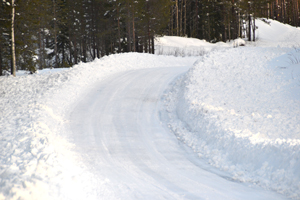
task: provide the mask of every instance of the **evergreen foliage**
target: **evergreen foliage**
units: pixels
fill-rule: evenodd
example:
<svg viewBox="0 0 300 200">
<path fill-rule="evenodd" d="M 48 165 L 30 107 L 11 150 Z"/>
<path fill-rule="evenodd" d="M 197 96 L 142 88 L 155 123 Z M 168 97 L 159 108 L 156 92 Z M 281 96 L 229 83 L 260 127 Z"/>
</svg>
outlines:
<svg viewBox="0 0 300 200">
<path fill-rule="evenodd" d="M 262 17 L 271 18 L 295 26 L 299 25 L 299 0 L 143 0 L 139 1 L 131 0 L 15 0 L 15 40 L 17 69 L 27 70 L 33 73 L 38 69 L 53 67 L 69 67 L 80 62 L 88 62 L 109 54 L 125 52 L 141 52 L 154 53 L 154 37 L 158 35 L 185 36 L 198 38 L 213 42 L 230 40 L 239 37 L 245 37 L 255 40 L 255 17 Z M 0 5 L 0 76 L 4 70 L 8 71 L 11 67 L 11 0 L 1 0 Z"/>
</svg>

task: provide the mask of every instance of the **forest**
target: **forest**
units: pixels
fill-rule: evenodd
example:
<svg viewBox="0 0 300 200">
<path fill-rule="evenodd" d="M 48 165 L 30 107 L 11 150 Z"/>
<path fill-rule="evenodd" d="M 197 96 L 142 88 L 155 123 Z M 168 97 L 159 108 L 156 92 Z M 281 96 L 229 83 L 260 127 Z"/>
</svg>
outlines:
<svg viewBox="0 0 300 200">
<path fill-rule="evenodd" d="M 240 37 L 255 41 L 255 18 L 270 18 L 295 26 L 299 26 L 299 0 L 1 0 L 0 5 L 0 75 L 10 73 L 14 75 L 16 70 L 27 70 L 32 73 L 39 69 L 48 68 L 59 68 L 70 67 L 80 62 L 88 62 L 106 55 L 125 52 L 137 52 L 154 53 L 155 37 L 160 35 L 191 37 L 205 40 L 211 42 L 226 41 Z"/>
</svg>

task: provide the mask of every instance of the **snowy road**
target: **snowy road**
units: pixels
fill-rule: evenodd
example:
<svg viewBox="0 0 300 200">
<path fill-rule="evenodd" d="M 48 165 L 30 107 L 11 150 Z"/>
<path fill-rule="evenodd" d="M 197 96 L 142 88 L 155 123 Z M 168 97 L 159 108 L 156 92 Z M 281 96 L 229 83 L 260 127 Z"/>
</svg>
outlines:
<svg viewBox="0 0 300 200">
<path fill-rule="evenodd" d="M 117 199 L 214 199 L 285 199 L 281 195 L 258 188 L 250 188 L 244 184 L 231 181 L 227 177 L 226 173 L 220 172 L 205 164 L 187 148 L 178 141 L 174 134 L 169 131 L 165 124 L 161 124 L 160 117 L 162 107 L 161 98 L 166 88 L 176 77 L 188 70 L 186 67 L 156 68 L 130 71 L 119 73 L 97 84 L 82 98 L 77 102 L 69 116 L 71 132 L 68 139 L 76 145 L 75 149 L 81 156 L 88 169 L 94 176 L 93 187 L 90 193 L 90 198 Z"/>
</svg>

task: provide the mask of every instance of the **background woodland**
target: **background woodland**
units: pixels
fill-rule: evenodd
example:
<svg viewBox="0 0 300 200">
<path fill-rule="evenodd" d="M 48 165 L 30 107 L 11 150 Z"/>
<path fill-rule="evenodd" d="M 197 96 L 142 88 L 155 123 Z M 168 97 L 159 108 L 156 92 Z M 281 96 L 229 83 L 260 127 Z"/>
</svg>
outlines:
<svg viewBox="0 0 300 200">
<path fill-rule="evenodd" d="M 261 17 L 274 19 L 295 26 L 299 26 L 299 0 L 7 0 L 6 0 L 1 0 L 0 5 L 0 76 L 5 71 L 12 73 L 17 69 L 27 70 L 33 73 L 38 69 L 49 68 L 69 67 L 80 62 L 88 62 L 109 54 L 125 52 L 137 52 L 154 53 L 154 47 L 155 37 L 160 35 L 183 36 L 204 39 L 210 42 L 226 41 L 240 37 L 255 41 L 255 18 Z"/>
</svg>

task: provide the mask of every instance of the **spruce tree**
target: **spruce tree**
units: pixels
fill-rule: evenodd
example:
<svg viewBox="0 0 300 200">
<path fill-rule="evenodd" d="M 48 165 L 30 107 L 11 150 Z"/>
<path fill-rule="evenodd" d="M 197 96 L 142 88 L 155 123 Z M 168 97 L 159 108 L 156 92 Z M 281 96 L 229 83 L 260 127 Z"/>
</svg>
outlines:
<svg viewBox="0 0 300 200">
<path fill-rule="evenodd" d="M 3 75 L 3 72 L 4 70 L 9 71 L 8 65 L 9 67 L 10 65 L 10 58 L 11 56 L 10 45 L 10 2 L 8 1 L 3 1 L 1 2 L 0 3 L 0 75 Z"/>
</svg>

